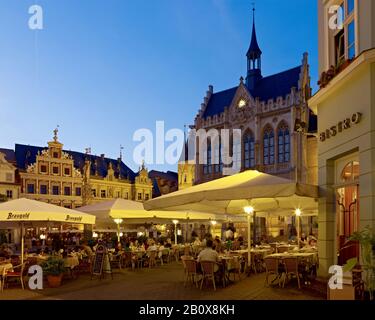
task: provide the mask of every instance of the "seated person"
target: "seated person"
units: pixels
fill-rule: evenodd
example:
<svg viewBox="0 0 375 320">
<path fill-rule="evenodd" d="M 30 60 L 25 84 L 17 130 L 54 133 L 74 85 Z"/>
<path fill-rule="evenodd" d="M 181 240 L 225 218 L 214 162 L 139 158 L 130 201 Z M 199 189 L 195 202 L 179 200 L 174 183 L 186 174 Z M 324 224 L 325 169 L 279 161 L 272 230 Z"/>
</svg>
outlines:
<svg viewBox="0 0 375 320">
<path fill-rule="evenodd" d="M 93 250 L 91 248 L 88 244 L 86 240 L 85 240 L 82 242 L 82 246 L 81 246 L 85 253 L 86 253 L 88 257 L 92 257 L 94 254 Z"/>
<path fill-rule="evenodd" d="M 308 243 L 306 235 L 303 233 L 302 234 L 300 238 L 300 247 L 303 247 L 307 245 Z"/>
<path fill-rule="evenodd" d="M 157 247 L 155 243 L 155 242 L 152 241 L 147 249 L 147 251 L 157 251 Z"/>
<path fill-rule="evenodd" d="M 164 245 L 166 249 L 167 248 L 171 248 L 172 247 L 172 243 L 170 238 L 168 238 Z"/>
<path fill-rule="evenodd" d="M 206 242 L 206 248 L 201 251 L 198 256 L 198 262 L 205 261 L 211 261 L 216 263 L 219 262 L 219 258 L 218 253 L 214 250 L 212 249 L 213 245 L 213 241 L 210 239 L 209 238 Z M 217 270 L 219 269 L 217 264 L 215 264 L 214 271 L 215 272 L 219 271 Z"/>
<path fill-rule="evenodd" d="M 193 243 L 194 246 L 200 246 L 201 244 L 201 242 L 199 238 L 197 237 L 196 237 Z"/>
<path fill-rule="evenodd" d="M 218 238 L 216 238 L 214 244 L 216 252 L 221 253 L 223 251 L 223 247 L 220 239 Z"/>
</svg>

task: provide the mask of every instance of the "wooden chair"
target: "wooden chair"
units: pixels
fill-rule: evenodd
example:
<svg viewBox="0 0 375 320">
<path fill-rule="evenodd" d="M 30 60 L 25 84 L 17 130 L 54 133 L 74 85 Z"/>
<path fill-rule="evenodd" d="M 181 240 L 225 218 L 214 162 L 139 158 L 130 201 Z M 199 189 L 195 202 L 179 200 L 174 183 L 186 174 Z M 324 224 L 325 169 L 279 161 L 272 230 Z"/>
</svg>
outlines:
<svg viewBox="0 0 375 320">
<path fill-rule="evenodd" d="M 165 263 L 169 263 L 170 261 L 170 256 L 171 250 L 170 250 L 166 248 L 162 250 L 161 260 L 162 264 Z"/>
<path fill-rule="evenodd" d="M 121 265 L 126 268 L 128 267 L 132 267 L 133 269 L 132 257 L 132 253 L 129 251 L 125 251 L 127 252 L 122 253 L 121 258 Z"/>
<path fill-rule="evenodd" d="M 284 289 L 286 279 L 289 279 L 289 276 L 296 276 L 298 284 L 298 285 L 299 290 L 301 288 L 300 283 L 300 274 L 298 266 L 298 259 L 295 257 L 287 257 L 283 259 L 283 263 L 285 268 L 285 274 L 283 283 L 283 287 Z"/>
<path fill-rule="evenodd" d="M 201 264 L 202 276 L 201 284 L 200 288 L 202 291 L 203 284 L 204 282 L 207 283 L 207 281 L 211 280 L 215 291 L 216 291 L 215 276 L 214 271 L 216 263 L 211 261 L 201 261 L 200 264 Z"/>
<path fill-rule="evenodd" d="M 181 259 L 183 265 L 184 271 L 184 279 L 185 279 L 187 271 L 186 260 L 193 260 L 195 259 L 191 256 L 187 256 L 183 255 L 182 254 Z"/>
<path fill-rule="evenodd" d="M 111 267 L 113 269 L 117 268 L 121 270 L 122 267 L 121 262 L 121 253 L 117 253 L 119 254 L 112 255 L 112 257 L 110 261 Z"/>
<path fill-rule="evenodd" d="M 279 276 L 279 272 L 278 259 L 276 258 L 266 258 L 264 259 L 266 270 L 266 274 L 265 283 L 268 287 L 269 285 L 269 277 L 270 275 L 274 275 L 277 277 L 272 281 L 275 281 Z M 279 286 L 281 285 L 279 280 Z"/>
<path fill-rule="evenodd" d="M 229 274 L 233 274 L 233 281 L 235 281 L 236 277 L 237 274 L 240 281 L 241 277 L 241 262 L 242 258 L 235 256 L 231 262 L 230 269 L 228 270 Z"/>
<path fill-rule="evenodd" d="M 13 271 L 7 271 L 5 274 L 3 278 L 3 286 L 5 282 L 8 286 L 8 280 L 11 279 L 19 279 L 23 290 L 24 288 L 24 283 L 23 279 L 25 275 L 25 271 L 27 271 L 26 266 L 26 262 L 24 262 L 24 263 L 17 266 L 13 267 Z"/>
<path fill-rule="evenodd" d="M 0 287 L 2 293 L 4 287 L 5 281 L 6 276 L 7 272 L 10 268 L 5 267 L 5 263 L 2 269 L 2 271 L 0 275 Z"/>
<path fill-rule="evenodd" d="M 155 266 L 156 266 L 157 251 L 150 251 L 148 254 L 148 260 L 149 268 L 151 268 Z"/>
<path fill-rule="evenodd" d="M 135 266 L 139 269 L 139 268 L 143 268 L 145 260 L 145 256 L 143 252 L 135 252 L 137 253 L 132 253 L 132 260 Z"/>
<path fill-rule="evenodd" d="M 180 250 L 178 246 L 173 246 L 172 249 L 172 253 L 171 253 L 174 258 L 175 258 L 176 262 L 178 262 L 180 257 Z"/>
<path fill-rule="evenodd" d="M 189 280 L 194 284 L 195 284 L 198 289 L 198 281 L 197 276 L 198 278 L 197 266 L 197 262 L 193 259 L 188 259 L 184 261 L 184 262 L 186 266 L 186 276 L 184 285 L 186 288 L 186 285 Z"/>
<path fill-rule="evenodd" d="M 88 257 L 83 257 L 79 262 L 78 268 L 78 272 L 79 274 L 86 273 L 91 273 L 91 271 L 92 263 L 91 265 L 92 258 Z"/>
<path fill-rule="evenodd" d="M 184 251 L 184 256 L 191 256 L 191 252 L 192 254 L 190 246 L 185 246 Z"/>
</svg>

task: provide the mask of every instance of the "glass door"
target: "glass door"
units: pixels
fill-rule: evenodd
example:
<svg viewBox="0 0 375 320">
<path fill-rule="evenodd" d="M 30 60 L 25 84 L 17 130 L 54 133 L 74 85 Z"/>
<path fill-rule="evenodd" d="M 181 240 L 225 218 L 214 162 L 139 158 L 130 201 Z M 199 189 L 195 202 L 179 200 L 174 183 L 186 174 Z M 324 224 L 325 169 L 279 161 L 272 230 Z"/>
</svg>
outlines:
<svg viewBox="0 0 375 320">
<path fill-rule="evenodd" d="M 359 257 L 359 248 L 358 243 L 348 240 L 351 235 L 358 230 L 359 222 L 359 200 L 358 196 L 359 188 L 359 162 L 355 161 L 352 161 L 345 166 L 341 174 L 341 182 L 343 186 L 336 189 L 336 221 L 338 257 L 338 264 L 341 265 L 345 264 L 348 259 L 355 257 Z"/>
</svg>

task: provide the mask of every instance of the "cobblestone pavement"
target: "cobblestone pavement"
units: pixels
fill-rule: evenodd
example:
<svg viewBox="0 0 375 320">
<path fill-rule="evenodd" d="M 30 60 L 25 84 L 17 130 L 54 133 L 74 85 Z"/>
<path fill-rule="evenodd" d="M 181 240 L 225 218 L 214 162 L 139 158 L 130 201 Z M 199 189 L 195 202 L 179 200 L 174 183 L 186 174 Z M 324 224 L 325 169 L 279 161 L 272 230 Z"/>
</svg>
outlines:
<svg viewBox="0 0 375 320">
<path fill-rule="evenodd" d="M 4 288 L 4 292 L 0 293 L 0 300 L 7 299 L 24 299 L 33 300 L 37 299 L 80 300 L 122 300 L 126 299 L 141 300 L 322 300 L 326 297 L 306 287 L 298 290 L 296 282 L 291 282 L 283 288 L 276 286 L 268 287 L 264 286 L 265 274 L 252 275 L 249 277 L 245 276 L 239 281 L 237 277 L 235 282 L 224 288 L 218 287 L 216 291 L 211 287 L 201 290 L 192 285 L 184 286 L 184 278 L 182 264 L 173 263 L 151 269 L 147 268 L 135 271 L 127 270 L 114 270 L 113 281 L 108 274 L 103 281 L 95 278 L 91 280 L 89 274 L 81 275 L 76 279 L 71 279 L 67 276 L 60 288 L 48 288 L 46 283 L 44 290 L 34 291 L 28 289 L 22 290 L 15 287 Z"/>
</svg>

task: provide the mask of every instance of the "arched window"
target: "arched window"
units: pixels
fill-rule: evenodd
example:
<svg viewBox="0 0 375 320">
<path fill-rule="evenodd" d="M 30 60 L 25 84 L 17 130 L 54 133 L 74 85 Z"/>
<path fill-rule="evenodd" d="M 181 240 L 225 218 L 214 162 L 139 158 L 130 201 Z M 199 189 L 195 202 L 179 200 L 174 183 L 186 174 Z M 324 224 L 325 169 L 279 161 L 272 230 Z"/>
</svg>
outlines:
<svg viewBox="0 0 375 320">
<path fill-rule="evenodd" d="M 255 148 L 254 137 L 251 133 L 247 133 L 244 137 L 244 165 L 245 169 L 247 169 L 255 167 Z"/>
<path fill-rule="evenodd" d="M 284 124 L 283 124 L 279 127 L 278 132 L 278 163 L 285 163 L 290 161 L 290 136 L 288 126 Z"/>
<path fill-rule="evenodd" d="M 342 171 L 341 176 L 341 180 L 346 183 L 349 182 L 356 182 L 359 178 L 359 162 L 357 161 L 352 161 L 346 165 Z"/>
<path fill-rule="evenodd" d="M 268 126 L 264 131 L 263 136 L 263 159 L 264 157 L 263 164 L 266 165 L 273 165 L 274 163 L 274 133 L 272 127 Z"/>
</svg>

